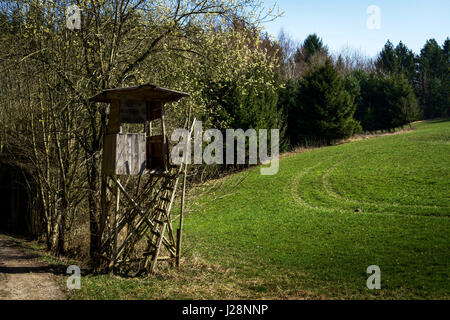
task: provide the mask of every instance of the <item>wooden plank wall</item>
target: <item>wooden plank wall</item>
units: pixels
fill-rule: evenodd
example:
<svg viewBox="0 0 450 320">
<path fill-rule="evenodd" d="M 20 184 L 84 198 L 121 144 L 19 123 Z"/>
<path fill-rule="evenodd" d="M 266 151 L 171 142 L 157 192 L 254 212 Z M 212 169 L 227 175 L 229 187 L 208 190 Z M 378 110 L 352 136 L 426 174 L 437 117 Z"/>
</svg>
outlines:
<svg viewBox="0 0 450 320">
<path fill-rule="evenodd" d="M 133 175 L 142 174 L 146 167 L 146 148 L 145 133 L 134 133 L 132 134 L 117 134 L 116 149 L 116 175 Z"/>
<path fill-rule="evenodd" d="M 105 173 L 111 175 L 135 175 L 142 174 L 146 168 L 146 148 L 145 133 L 132 133 L 124 134 L 120 133 L 118 134 L 111 134 L 106 136 L 104 150 L 103 158 L 105 169 Z"/>
</svg>

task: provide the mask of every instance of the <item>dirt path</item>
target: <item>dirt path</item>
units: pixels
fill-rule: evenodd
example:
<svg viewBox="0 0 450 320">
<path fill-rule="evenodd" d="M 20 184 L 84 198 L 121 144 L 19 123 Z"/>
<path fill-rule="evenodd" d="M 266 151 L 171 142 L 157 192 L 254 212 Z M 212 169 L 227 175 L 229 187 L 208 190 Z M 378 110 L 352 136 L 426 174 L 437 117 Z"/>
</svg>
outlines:
<svg viewBox="0 0 450 320">
<path fill-rule="evenodd" d="M 65 280 L 61 277 L 55 276 L 55 270 L 49 265 L 41 261 L 35 256 L 25 252 L 19 243 L 0 234 L 0 300 L 6 299 L 23 300 L 46 300 L 65 299 L 65 295 L 57 283 Z"/>
</svg>

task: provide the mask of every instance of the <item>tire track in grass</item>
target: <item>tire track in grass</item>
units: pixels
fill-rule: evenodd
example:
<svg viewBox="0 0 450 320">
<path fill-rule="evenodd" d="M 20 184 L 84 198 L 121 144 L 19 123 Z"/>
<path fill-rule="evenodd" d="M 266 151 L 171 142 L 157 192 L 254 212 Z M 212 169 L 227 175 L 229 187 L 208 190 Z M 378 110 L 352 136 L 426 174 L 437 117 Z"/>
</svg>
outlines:
<svg viewBox="0 0 450 320">
<path fill-rule="evenodd" d="M 302 171 L 292 179 L 290 184 L 288 184 L 284 191 L 285 191 L 285 194 L 290 194 L 293 201 L 299 205 L 307 208 L 321 211 L 325 211 L 333 213 L 345 213 L 345 212 L 336 208 L 330 208 L 318 206 L 315 206 L 306 200 L 306 197 L 302 196 L 300 188 L 301 179 L 308 174 L 314 169 L 322 165 L 324 161 L 319 161 L 314 165 Z"/>
<path fill-rule="evenodd" d="M 286 194 L 290 194 L 291 198 L 300 206 L 319 211 L 331 213 L 348 214 L 356 214 L 349 208 L 344 208 L 341 206 L 336 206 L 340 202 L 344 202 L 354 204 L 357 208 L 365 206 L 368 207 L 384 207 L 387 211 L 381 212 L 377 210 L 368 211 L 364 211 L 364 215 L 386 215 L 398 217 L 404 216 L 425 217 L 434 218 L 432 217 L 448 219 L 450 216 L 439 214 L 422 214 L 400 213 L 388 209 L 394 207 L 419 207 L 415 205 L 407 205 L 370 202 L 361 201 L 344 197 L 334 192 L 328 187 L 326 186 L 327 182 L 323 182 L 331 172 L 327 174 L 327 171 L 333 171 L 338 165 L 356 156 L 348 156 L 336 162 L 333 161 L 339 156 L 334 156 L 325 160 L 319 161 L 314 165 L 302 171 L 292 179 L 285 189 Z M 321 166 L 332 158 L 333 162 L 329 170 L 324 170 L 326 173 L 319 175 L 318 179 L 321 180 L 323 188 L 318 191 L 325 190 L 321 194 L 325 194 L 335 199 L 337 202 L 330 204 L 334 207 L 327 207 L 323 205 L 314 205 L 306 196 L 302 195 L 301 179 L 307 176 L 315 169 Z M 435 208 L 431 206 L 420 206 L 420 208 Z M 446 207 L 438 207 L 444 209 Z"/>
<path fill-rule="evenodd" d="M 347 161 L 356 157 L 356 156 L 350 156 L 337 162 L 327 170 L 324 170 L 324 174 L 322 176 L 322 184 L 324 189 L 328 196 L 334 198 L 338 202 L 343 202 L 349 203 L 357 207 L 368 206 L 376 209 L 373 211 L 378 211 L 377 207 L 388 210 L 393 207 L 396 208 L 419 208 L 431 210 L 433 209 L 442 210 L 446 210 L 450 211 L 450 208 L 441 206 L 419 205 L 413 205 L 393 203 L 382 202 L 374 201 L 363 201 L 363 200 L 346 197 L 340 193 L 331 183 L 329 178 L 333 171 L 340 165 Z M 432 213 L 428 214 L 423 214 L 415 213 L 410 215 L 425 216 L 450 217 L 446 214 L 436 214 Z M 402 215 L 406 213 L 404 213 L 397 213 Z"/>
</svg>

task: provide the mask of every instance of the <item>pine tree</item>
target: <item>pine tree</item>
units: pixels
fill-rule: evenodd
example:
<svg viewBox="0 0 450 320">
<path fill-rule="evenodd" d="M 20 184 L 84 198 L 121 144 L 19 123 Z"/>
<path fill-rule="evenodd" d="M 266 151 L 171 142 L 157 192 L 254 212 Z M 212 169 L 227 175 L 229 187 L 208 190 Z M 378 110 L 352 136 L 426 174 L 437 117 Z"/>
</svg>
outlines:
<svg viewBox="0 0 450 320">
<path fill-rule="evenodd" d="M 384 47 L 378 56 L 377 60 L 376 61 L 376 66 L 378 71 L 385 75 L 397 72 L 398 68 L 398 59 L 397 59 L 395 50 L 393 44 L 388 40 Z"/>
<path fill-rule="evenodd" d="M 379 72 L 385 76 L 395 74 L 403 74 L 413 85 L 416 75 L 416 59 L 414 53 L 404 44 L 400 41 L 398 45 L 394 48 L 393 44 L 388 40 L 383 49 L 380 53 L 378 57 L 376 62 L 376 66 Z"/>
<path fill-rule="evenodd" d="M 397 62 L 397 68 L 396 73 L 403 74 L 410 83 L 413 84 L 416 77 L 416 59 L 414 54 L 407 46 L 400 42 L 395 49 L 395 51 Z"/>
<path fill-rule="evenodd" d="M 425 118 L 444 117 L 449 115 L 449 86 L 450 85 L 448 61 L 445 50 L 445 43 L 442 49 L 436 41 L 437 40 L 432 39 L 427 41 L 421 52 L 419 60 L 419 71 L 417 89 L 418 94 Z"/>
<path fill-rule="evenodd" d="M 294 58 L 296 74 L 299 75 L 303 75 L 306 71 L 312 67 L 323 64 L 329 57 L 328 53 L 328 49 L 323 43 L 322 39 L 315 34 L 310 34 L 305 40 L 301 46 L 297 48 L 293 57 Z"/>
<path fill-rule="evenodd" d="M 291 129 L 291 133 L 293 130 L 299 135 L 290 138 L 292 142 L 301 142 L 307 140 L 323 141 L 329 144 L 334 140 L 349 137 L 360 128 L 358 122 L 353 119 L 355 108 L 354 98 L 346 91 L 343 79 L 333 65 L 332 60 L 327 60 L 325 65 L 317 67 L 309 71 L 303 78 L 300 83 L 296 105 L 287 117 L 291 117 L 290 123 L 296 127 Z"/>
<path fill-rule="evenodd" d="M 304 58 L 306 62 L 309 62 L 314 55 L 321 52 L 326 52 L 327 48 L 323 45 L 323 43 L 322 39 L 315 34 L 310 34 L 305 40 L 303 44 L 304 52 Z"/>
<path fill-rule="evenodd" d="M 447 37 L 447 38 L 444 43 L 443 47 L 443 51 L 444 55 L 445 56 L 447 60 L 447 64 L 450 65 L 450 38 Z"/>
<path fill-rule="evenodd" d="M 382 104 L 378 106 L 379 112 L 380 113 L 377 117 L 386 119 L 384 129 L 394 129 L 409 123 L 414 120 L 418 119 L 419 115 L 419 110 L 412 86 L 403 74 L 395 74 L 379 80 L 381 83 L 383 96 L 384 100 Z"/>
<path fill-rule="evenodd" d="M 359 86 L 359 94 L 356 94 L 356 99 L 357 109 L 355 113 L 355 118 L 361 122 L 362 127 L 365 131 L 386 130 L 391 130 L 409 123 L 419 118 L 420 112 L 414 93 L 413 87 L 403 74 L 393 74 L 386 76 L 379 74 L 369 74 L 362 71 L 358 71 L 351 74 L 358 80 Z"/>
<path fill-rule="evenodd" d="M 298 109 L 297 105 L 299 100 L 298 101 L 299 80 L 295 79 L 288 79 L 283 88 L 280 88 L 279 95 L 278 108 L 283 111 L 286 116 L 287 114 L 286 124 L 287 122 L 286 131 L 286 141 L 288 145 L 294 145 L 298 142 L 298 138 L 301 133 L 299 130 L 297 123 L 296 113 Z"/>
</svg>

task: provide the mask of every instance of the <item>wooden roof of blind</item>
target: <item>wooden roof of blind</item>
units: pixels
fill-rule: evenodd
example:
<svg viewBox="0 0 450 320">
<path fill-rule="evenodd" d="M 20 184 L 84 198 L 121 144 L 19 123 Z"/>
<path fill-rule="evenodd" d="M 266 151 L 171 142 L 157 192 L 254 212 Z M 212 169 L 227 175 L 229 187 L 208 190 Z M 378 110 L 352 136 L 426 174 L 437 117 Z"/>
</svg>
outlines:
<svg viewBox="0 0 450 320">
<path fill-rule="evenodd" d="M 155 85 L 147 84 L 138 86 L 123 88 L 107 89 L 97 94 L 89 99 L 91 101 L 98 102 L 111 103 L 111 101 L 116 99 L 121 100 L 140 100 L 151 101 L 174 102 L 179 100 L 184 97 L 188 97 L 189 94 L 182 92 L 160 87 Z"/>
</svg>

